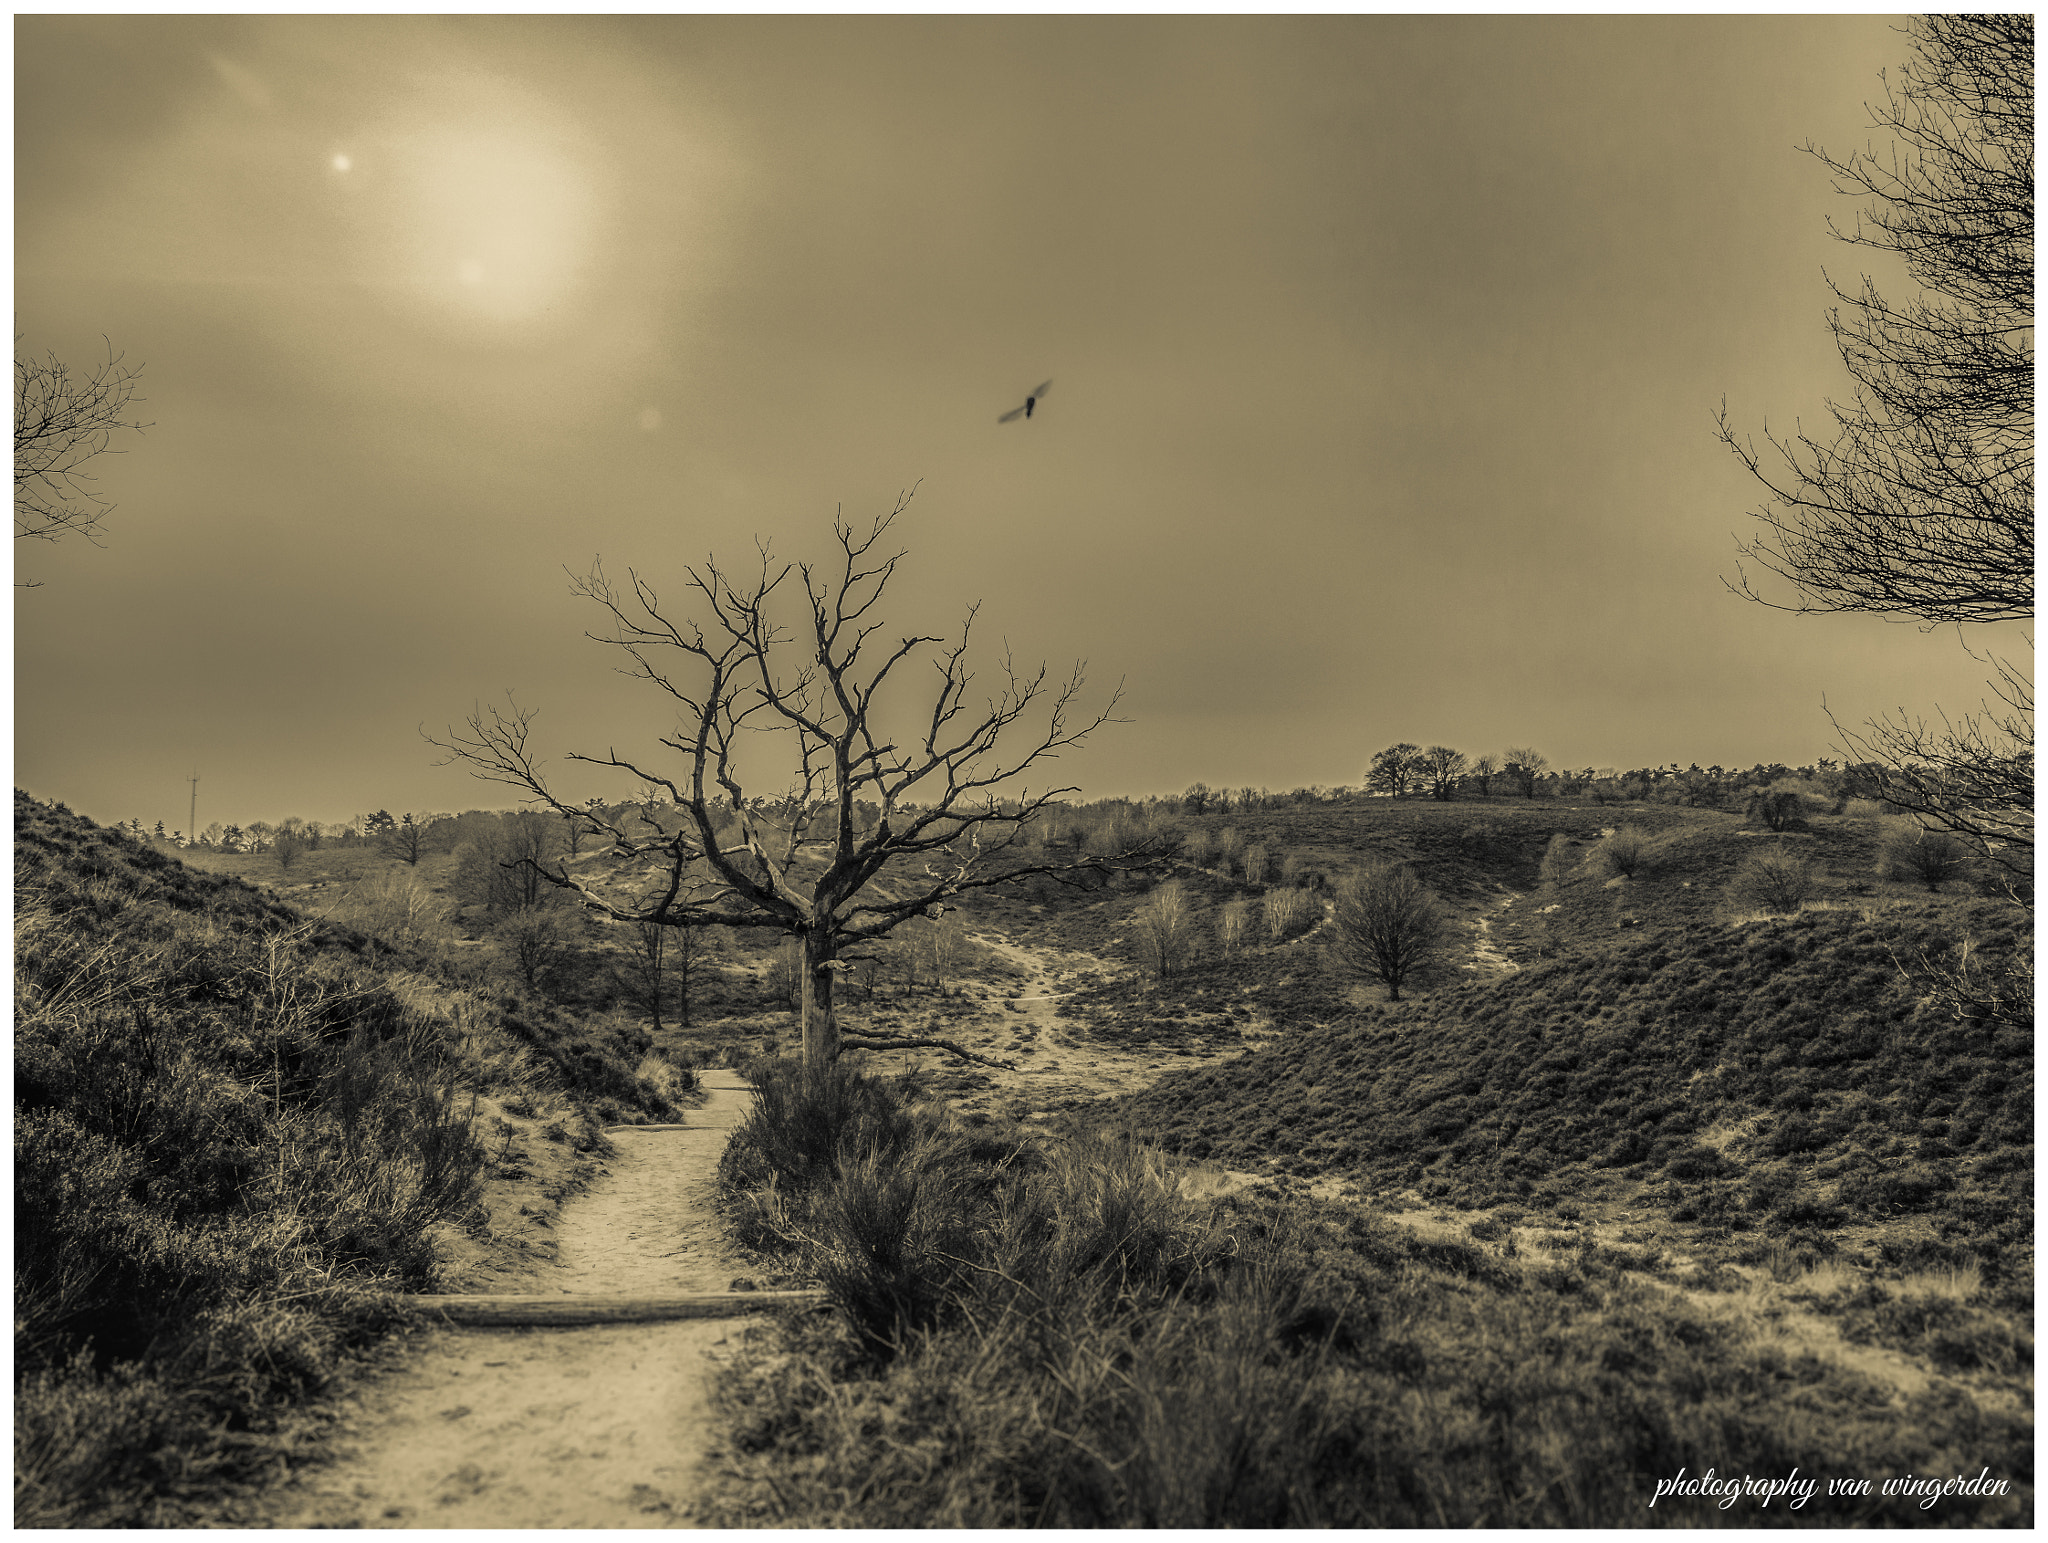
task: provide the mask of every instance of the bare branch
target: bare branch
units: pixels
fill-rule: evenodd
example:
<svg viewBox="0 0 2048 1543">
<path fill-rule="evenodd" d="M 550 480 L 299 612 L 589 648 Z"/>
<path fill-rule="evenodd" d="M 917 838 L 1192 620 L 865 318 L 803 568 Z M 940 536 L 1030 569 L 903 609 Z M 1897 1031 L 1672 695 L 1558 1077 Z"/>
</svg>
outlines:
<svg viewBox="0 0 2048 1543">
<path fill-rule="evenodd" d="M 74 534 L 98 545 L 102 519 L 115 506 L 93 488 L 94 476 L 85 468 L 103 454 L 122 453 L 112 444 L 116 431 L 143 432 L 151 426 L 129 416 L 141 367 L 128 367 L 108 342 L 106 359 L 77 374 L 52 352 L 39 359 L 17 352 L 15 424 L 15 537 L 54 541 Z"/>
<path fill-rule="evenodd" d="M 968 1050 L 953 1040 L 932 1037 L 898 1038 L 864 1032 L 857 1035 L 846 1035 L 838 1041 L 838 1052 L 857 1050 L 888 1052 L 927 1048 L 943 1049 L 966 1061 L 998 1069 L 1017 1070 L 1016 1062 L 986 1057 Z"/>
</svg>

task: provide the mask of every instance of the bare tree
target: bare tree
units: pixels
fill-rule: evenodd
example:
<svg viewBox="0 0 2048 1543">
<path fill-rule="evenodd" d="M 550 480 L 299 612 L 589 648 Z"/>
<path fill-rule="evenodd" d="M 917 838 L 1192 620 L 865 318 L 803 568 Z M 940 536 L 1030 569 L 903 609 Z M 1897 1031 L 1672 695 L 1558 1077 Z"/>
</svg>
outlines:
<svg viewBox="0 0 2048 1543">
<path fill-rule="evenodd" d="M 558 913 L 553 907 L 537 906 L 511 910 L 496 926 L 495 935 L 506 962 L 530 990 L 539 991 L 569 954 L 571 944 Z"/>
<path fill-rule="evenodd" d="M 1400 988 L 1440 955 L 1446 946 L 1448 926 L 1436 897 L 1407 868 L 1379 862 L 1339 883 L 1332 923 L 1339 953 L 1349 967 L 1386 985 L 1389 1001 L 1400 1001 Z"/>
<path fill-rule="evenodd" d="M 547 863 L 535 868 L 606 915 L 668 926 L 769 926 L 800 939 L 804 1061 L 816 1069 L 847 1048 L 957 1047 L 867 1032 L 842 1039 L 832 1008 L 835 973 L 858 962 L 843 956 L 965 892 L 1111 862 L 1099 855 L 1021 862 L 1020 831 L 1070 786 L 1031 791 L 1020 780 L 1114 720 L 1120 688 L 1097 714 L 1081 712 L 1082 665 L 1060 682 L 1001 657 L 995 691 L 974 705 L 968 655 L 976 607 L 956 638 L 910 635 L 885 644 L 876 610 L 904 554 L 880 550 L 907 497 L 863 532 L 835 521 L 838 555 L 829 571 L 776 560 L 764 544 L 752 574 L 738 578 L 714 559 L 688 571 L 687 587 L 703 619 L 675 618 L 638 573 L 619 588 L 597 566 L 574 587 L 610 616 L 612 631 L 592 638 L 625 654 L 627 669 L 679 709 L 677 725 L 659 741 L 681 764 L 672 772 L 609 752 L 570 758 L 620 771 L 669 801 L 682 816 L 673 832 L 608 817 L 600 822 L 618 860 L 664 876 L 651 891 L 625 896 Z M 577 810 L 552 792 L 531 746 L 532 712 L 512 705 L 478 710 L 441 745 L 481 777 L 509 784 L 560 816 Z M 913 719 L 890 715 L 883 693 L 900 665 L 926 651 L 937 681 Z M 744 753 L 785 746 L 795 774 L 771 811 L 748 792 L 766 776 Z M 793 574 L 809 615 L 791 628 L 770 615 Z M 685 880 L 699 863 L 716 885 L 708 898 L 687 894 Z M 876 810 L 871 825 L 856 816 L 862 800 Z"/>
<path fill-rule="evenodd" d="M 569 856 L 580 856 L 585 840 L 603 834 L 601 824 L 590 817 L 603 812 L 603 799 L 594 796 L 586 800 L 579 810 L 564 817 Z"/>
<path fill-rule="evenodd" d="M 1277 888 L 1268 890 L 1262 898 L 1262 916 L 1269 943 L 1278 944 L 1299 928 L 1313 911 L 1308 891 L 1298 888 Z"/>
<path fill-rule="evenodd" d="M 436 919 L 436 905 L 430 892 L 415 876 L 380 867 L 376 872 L 350 885 L 330 912 L 337 919 L 364 932 L 401 945 L 411 945 L 432 930 Z"/>
<path fill-rule="evenodd" d="M 1484 754 L 1474 759 L 1471 764 L 1470 773 L 1477 784 L 1480 797 L 1489 796 L 1491 779 L 1500 772 L 1497 758 L 1490 754 Z"/>
<path fill-rule="evenodd" d="M 458 854 L 451 887 L 465 904 L 480 904 L 499 914 L 533 909 L 553 893 L 544 866 L 555 859 L 558 849 L 559 827 L 536 810 L 474 817 L 473 835 Z"/>
<path fill-rule="evenodd" d="M 417 866 L 423 851 L 423 842 L 427 819 L 408 812 L 402 815 L 385 839 L 386 849 L 409 866 Z"/>
<path fill-rule="evenodd" d="M 629 999 L 649 1014 L 653 1032 L 662 1033 L 668 1008 L 673 1004 L 678 1025 L 688 1027 L 691 1022 L 693 988 L 707 959 L 716 952 L 714 942 L 720 935 L 708 929 L 666 927 L 648 921 L 631 925 L 618 974 Z"/>
<path fill-rule="evenodd" d="M 621 973 L 632 1001 L 649 1013 L 654 1034 L 661 1034 L 663 1027 L 663 1012 L 668 996 L 671 941 L 695 935 L 691 929 L 671 929 L 649 922 L 634 923 L 628 938 Z M 689 1022 L 685 1005 L 683 1023 Z"/>
<path fill-rule="evenodd" d="M 1452 801 L 1458 780 L 1466 774 L 1468 767 L 1467 760 L 1463 753 L 1450 747 L 1438 745 L 1429 747 L 1421 752 L 1417 758 L 1416 765 L 1419 774 L 1428 780 L 1433 797 L 1440 801 Z"/>
<path fill-rule="evenodd" d="M 1548 764 L 1546 757 L 1532 747 L 1508 747 L 1503 754 L 1500 772 L 1515 782 L 1525 798 L 1533 798 L 1536 780 Z"/>
<path fill-rule="evenodd" d="M 93 477 L 86 467 L 102 454 L 115 453 L 112 441 L 117 430 L 141 432 L 150 426 L 130 417 L 139 369 L 127 367 L 109 343 L 107 357 L 85 372 L 75 372 L 52 352 L 40 358 L 16 353 L 15 500 L 16 537 L 54 541 L 73 534 L 97 543 L 101 521 L 114 505 L 92 489 Z"/>
<path fill-rule="evenodd" d="M 2033 684 L 2008 660 L 1988 658 L 1995 677 L 1978 713 L 1951 717 L 1937 709 L 1935 723 L 1900 708 L 1896 715 L 1869 720 L 1857 731 L 1832 721 L 1866 795 L 1887 801 L 1929 828 L 1951 832 L 2003 873 L 2008 890 L 2017 897 L 2030 892 L 2034 841 Z"/>
<path fill-rule="evenodd" d="M 1399 797 L 1405 795 L 1420 773 L 1421 748 L 1411 743 L 1403 742 L 1382 750 L 1374 756 L 1367 773 L 1367 786 Z"/>
<path fill-rule="evenodd" d="M 1827 280 L 1838 302 L 1827 321 L 1856 389 L 1852 402 L 1829 402 L 1832 423 L 1825 435 L 1764 436 L 1774 455 L 1771 467 L 1721 411 L 1720 435 L 1768 492 L 1759 536 L 1741 552 L 1793 586 L 1790 604 L 1764 598 L 1742 573 L 1736 592 L 1795 612 L 1870 612 L 1944 626 L 2033 617 L 2033 21 L 2027 14 L 1916 17 L 1909 32 L 1915 54 L 1871 111 L 1873 125 L 1894 141 L 1886 157 L 1871 149 L 1839 159 L 1810 144 L 1840 193 L 1865 201 L 1840 240 L 1901 257 L 1917 291 L 1908 300 L 1888 300 L 1867 275 L 1851 290 Z M 2033 690 L 2029 671 L 1988 656 L 1992 680 L 1982 711 L 1933 724 L 1902 711 L 1840 735 L 1849 758 L 1869 761 L 1873 793 L 1956 835 L 2005 870 L 2017 893 L 2032 872 Z"/>
</svg>

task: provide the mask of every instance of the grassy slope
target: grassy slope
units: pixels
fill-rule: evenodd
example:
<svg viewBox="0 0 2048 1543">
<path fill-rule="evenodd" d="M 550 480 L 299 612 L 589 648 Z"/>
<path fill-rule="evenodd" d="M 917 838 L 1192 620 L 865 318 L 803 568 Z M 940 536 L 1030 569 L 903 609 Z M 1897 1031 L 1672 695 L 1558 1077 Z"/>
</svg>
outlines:
<svg viewBox="0 0 2048 1543">
<path fill-rule="evenodd" d="M 1273 1023 L 1267 1049 L 1182 1075 L 1036 1137 L 931 1110 L 936 1132 L 884 1154 L 865 1130 L 833 1161 L 783 1164 L 772 1226 L 841 1300 L 843 1319 L 786 1324 L 726 1387 L 738 1482 L 710 1508 L 726 1524 L 895 1525 L 2024 1524 L 2031 1513 L 2031 1011 L 1991 1000 L 2030 949 L 2030 915 L 2009 906 L 1876 883 L 1874 821 L 1821 817 L 1780 838 L 1723 811 L 1495 801 L 1444 806 L 1409 800 L 1205 819 L 1334 878 L 1372 855 L 1407 861 L 1523 968 L 1505 977 L 1450 970 L 1401 1007 L 1361 1007 L 1314 937 L 1197 963 L 1164 985 L 1123 976 L 1066 999 L 1075 1035 L 1231 1043 L 1248 1017 Z M 1644 1511 L 1654 1481 L 1680 1470 L 1890 1476 L 1982 1466 L 2017 1486 L 1998 1503 L 1881 1501 L 1721 1513 L 1708 1501 Z M 1149 879 L 975 897 L 965 915 L 1030 947 L 1081 950 L 1129 966 L 1128 928 Z M 1812 856 L 1824 910 L 1759 922 L 1726 892 L 1749 852 L 1767 843 Z M 1282 1192 L 1200 1201 L 1217 1176 L 1205 1164 L 1185 1181 L 1100 1132 L 1107 1125 L 1236 1166 L 1281 1170 Z M 1202 915 L 1259 890 L 1211 864 L 1176 866 Z M 1596 857 L 1603 831 L 1624 824 L 1648 838 L 1636 876 L 1616 882 Z M 1305 1179 L 1347 1175 L 1403 1220 L 1308 1194 Z M 1965 934 L 1978 948 L 1963 995 L 1943 994 L 1936 969 Z M 1064 1279 L 1035 1249 L 1106 1262 L 1103 1278 Z M 1572 842 L 1563 872 L 1543 860 L 1558 834 Z M 897 1314 L 930 1333 L 891 1337 Z"/>
<path fill-rule="evenodd" d="M 562 1014 L 525 1000 L 461 989 L 418 958 L 304 914 L 232 877 L 196 872 L 151 845 L 16 794 L 16 1215 L 17 1523 L 154 1525 L 207 1519 L 222 1488 L 291 1455 L 301 1407 L 394 1322 L 383 1293 L 428 1286 L 492 1175 L 477 1114 L 559 1098 L 580 1109 L 586 1146 L 604 1110 L 666 1115 L 671 1106 L 635 1074 L 638 1048 L 587 1034 Z"/>
<path fill-rule="evenodd" d="M 841 1313 L 790 1318 L 734 1363 L 722 1390 L 731 1450 L 697 1519 L 725 1526 L 1586 1526 L 1924 1523 L 2025 1525 L 2030 1515 L 2031 1430 L 2023 1409 L 1981 1407 L 1943 1385 L 1896 1402 L 1862 1373 L 1779 1342 L 1746 1311 L 1701 1303 L 1647 1281 L 1613 1250 L 1566 1241 L 1531 1259 L 1501 1241 L 1426 1236 L 1355 1207 L 1243 1195 L 1203 1204 L 1159 1154 L 1117 1137 L 1052 1140 L 1011 1127 L 964 1131 L 937 1106 L 906 1106 L 880 1084 L 805 1092 L 787 1070 L 764 1079 L 773 1118 L 743 1125 L 727 1152 L 736 1215 L 825 1286 Z M 1975 1473 L 1979 1463 L 2019 1484 L 2000 1499 L 1951 1503 L 1930 1519 L 1905 1500 L 1845 1501 L 1721 1514 L 1707 1501 L 1644 1508 L 1657 1479 L 1710 1466 L 1733 1475 Z M 1880 1299 L 1874 1312 L 1927 1312 L 1928 1301 Z"/>
<path fill-rule="evenodd" d="M 1544 962 L 1498 981 L 1462 985 L 1415 1003 L 1367 1009 L 1351 1022 L 1284 1038 L 1258 1054 L 1165 1080 L 1118 1111 L 1176 1150 L 1244 1165 L 1272 1156 L 1296 1172 L 1354 1172 L 1382 1191 L 1408 1188 L 1475 1201 L 1565 1202 L 1618 1171 L 1666 1182 L 1672 1207 L 1737 1229 L 1769 1219 L 1784 1226 L 1838 1225 L 1842 1218 L 1939 1209 L 1990 1260 L 2030 1240 L 2031 1028 L 1957 1015 L 1904 975 L 1894 961 L 1974 937 L 1985 970 L 2000 970 L 2031 945 L 2025 914 L 1986 902 L 1932 903 L 1869 922 L 1850 912 L 1817 912 L 1727 930 L 1634 930 L 1624 944 Z"/>
</svg>

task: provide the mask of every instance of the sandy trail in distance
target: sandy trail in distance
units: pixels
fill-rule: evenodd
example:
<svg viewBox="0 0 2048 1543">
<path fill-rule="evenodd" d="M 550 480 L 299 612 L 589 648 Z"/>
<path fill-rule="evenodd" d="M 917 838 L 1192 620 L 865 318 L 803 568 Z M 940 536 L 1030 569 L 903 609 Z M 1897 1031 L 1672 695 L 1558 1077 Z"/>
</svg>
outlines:
<svg viewBox="0 0 2048 1543">
<path fill-rule="evenodd" d="M 272 1525 L 403 1527 L 653 1527 L 683 1524 L 698 1467 L 715 1438 L 708 1397 L 719 1357 L 738 1342 L 746 1320 L 700 1320 L 580 1328 L 444 1329 L 429 1332 L 407 1365 L 362 1390 L 344 1422 L 353 1451 L 280 1493 Z M 562 1207 L 560 1262 L 539 1290 L 575 1294 L 658 1294 L 727 1290 L 737 1267 L 725 1254 L 712 1202 L 725 1135 L 747 1108 L 750 1089 L 729 1072 L 704 1073 L 709 1100 L 683 1129 L 613 1130 L 619 1155 L 591 1189 Z"/>
</svg>

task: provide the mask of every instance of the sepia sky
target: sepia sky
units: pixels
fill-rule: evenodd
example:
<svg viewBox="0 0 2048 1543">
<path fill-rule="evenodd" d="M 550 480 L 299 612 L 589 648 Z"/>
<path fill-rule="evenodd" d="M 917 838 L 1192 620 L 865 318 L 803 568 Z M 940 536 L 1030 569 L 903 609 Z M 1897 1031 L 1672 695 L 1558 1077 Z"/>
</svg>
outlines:
<svg viewBox="0 0 2048 1543">
<path fill-rule="evenodd" d="M 421 740 L 513 687 L 544 752 L 644 753 L 670 718 L 582 633 L 600 622 L 563 570 L 636 568 L 679 600 L 685 563 L 826 552 L 835 509 L 864 523 L 914 483 L 891 630 L 946 631 L 979 599 L 978 634 L 1126 692 L 1120 724 L 1055 769 L 1092 795 L 1357 781 L 1373 751 L 1401 739 L 1480 752 L 1534 744 L 1557 766 L 1797 762 L 1831 752 L 1828 718 L 1976 703 L 1983 676 L 1950 635 L 1863 619 L 1786 617 L 1728 594 L 1753 486 L 1713 432 L 1721 397 L 1748 430 L 1815 422 L 1847 384 L 1827 334 L 1822 268 L 1847 281 L 1874 259 L 1828 239 L 1823 219 L 1851 210 L 1800 145 L 1861 146 L 1880 70 L 1908 56 L 1894 22 L 1871 18 L 103 18 L 19 18 L 15 25 L 17 346 L 82 362 L 112 346 L 144 367 L 146 433 L 100 463 L 105 545 L 16 543 L 15 709 L 16 783 L 100 819 L 185 824 L 192 771 L 205 824 L 509 805 Z M 996 422 L 1046 377 L 1056 385 L 1030 422 Z M 570 774 L 572 797 L 628 789 Z"/>
</svg>

